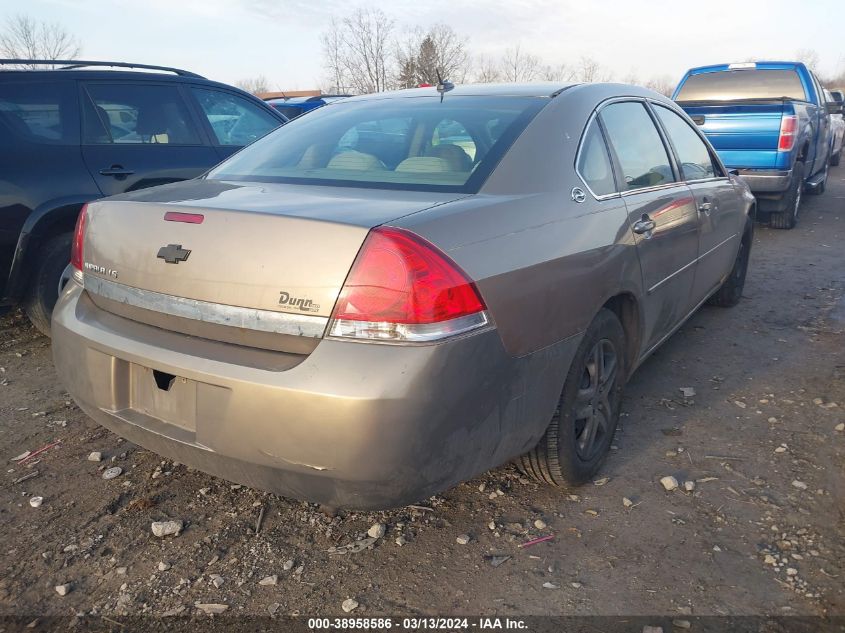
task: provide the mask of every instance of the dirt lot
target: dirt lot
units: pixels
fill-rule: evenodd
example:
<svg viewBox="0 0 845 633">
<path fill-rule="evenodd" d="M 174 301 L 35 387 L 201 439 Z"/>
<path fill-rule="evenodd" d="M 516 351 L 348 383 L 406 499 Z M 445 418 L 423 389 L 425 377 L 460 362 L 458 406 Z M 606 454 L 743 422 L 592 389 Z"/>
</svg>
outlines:
<svg viewBox="0 0 845 633">
<path fill-rule="evenodd" d="M 0 457 L 5 465 L 0 492 L 0 613 L 38 615 L 196 613 L 194 602 L 226 604 L 229 614 L 343 614 L 342 603 L 352 597 L 360 604 L 352 615 L 403 614 L 805 614 L 845 614 L 845 256 L 845 167 L 833 171 L 826 195 L 807 198 L 797 230 L 758 229 L 744 301 L 735 309 L 704 308 L 637 372 L 629 386 L 614 451 L 595 483 L 575 490 L 549 489 L 524 480 L 512 466 L 502 467 L 412 508 L 385 513 L 344 513 L 332 518 L 309 505 L 237 486 L 169 462 L 127 443 L 87 419 L 66 397 L 52 370 L 49 344 L 17 313 L 0 321 Z M 184 520 L 185 530 L 177 537 L 155 538 L 150 523 L 165 519 Z M 342 546 L 357 543 L 377 521 L 388 531 L 367 549 L 352 553 Z M 664 490 L 659 480 L 668 474 L 696 484 L 692 492 Z M 56 442 L 61 442 L 21 464 L 10 459 Z M 115 465 L 123 469 L 121 476 L 104 481 L 102 470 Z M 518 545 L 546 534 L 554 538 L 524 549 Z M 103 462 L 88 461 L 91 451 L 102 451 Z M 43 496 L 41 507 L 30 507 L 29 498 Z M 695 389 L 694 397 L 682 396 L 684 386 Z M 65 597 L 54 586 L 70 583 Z M 275 574 L 277 584 L 258 583 Z"/>
</svg>

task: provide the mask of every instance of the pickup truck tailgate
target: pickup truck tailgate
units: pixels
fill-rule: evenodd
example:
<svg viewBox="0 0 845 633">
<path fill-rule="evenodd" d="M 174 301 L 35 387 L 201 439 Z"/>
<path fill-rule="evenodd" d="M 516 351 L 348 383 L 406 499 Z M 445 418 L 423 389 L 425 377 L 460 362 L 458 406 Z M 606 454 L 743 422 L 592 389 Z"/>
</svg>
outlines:
<svg viewBox="0 0 845 633">
<path fill-rule="evenodd" d="M 782 115 L 793 113 L 790 105 L 781 102 L 760 104 L 693 105 L 680 104 L 708 138 L 728 168 L 758 169 L 778 169 L 778 144 Z"/>
</svg>

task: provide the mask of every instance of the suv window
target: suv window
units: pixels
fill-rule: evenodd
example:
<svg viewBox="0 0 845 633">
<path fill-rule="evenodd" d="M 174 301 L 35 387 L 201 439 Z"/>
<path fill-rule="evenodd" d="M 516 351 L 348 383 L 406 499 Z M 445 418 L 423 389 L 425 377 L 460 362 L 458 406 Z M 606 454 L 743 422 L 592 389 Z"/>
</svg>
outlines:
<svg viewBox="0 0 845 633">
<path fill-rule="evenodd" d="M 8 81 L 0 84 L 0 119 L 10 131 L 33 142 L 59 144 L 72 144 L 79 141 L 75 133 L 75 109 L 73 103 L 75 96 L 73 84 L 65 82 L 37 83 Z"/>
<path fill-rule="evenodd" d="M 615 152 L 622 170 L 627 190 L 656 186 L 675 181 L 667 152 L 659 133 L 642 102 L 621 102 L 612 104 L 602 109 L 600 116 L 608 136 L 609 141 Z"/>
<path fill-rule="evenodd" d="M 710 153 L 706 145 L 695 131 L 678 114 L 663 106 L 655 105 L 656 112 L 674 146 L 684 179 L 689 180 L 712 178 L 716 176 L 716 170 Z"/>
<path fill-rule="evenodd" d="M 84 126 L 86 143 L 101 144 L 148 144 L 193 145 L 202 144 L 191 117 L 177 87 L 143 83 L 133 84 L 87 84 L 86 89 L 91 101 L 86 100 L 84 107 Z"/>
<path fill-rule="evenodd" d="M 577 164 L 577 171 L 594 194 L 598 196 L 614 193 L 616 189 L 610 160 L 601 130 L 597 122 L 593 121 L 584 136 Z"/>
<path fill-rule="evenodd" d="M 218 143 L 227 146 L 244 146 L 263 136 L 280 125 L 280 121 L 255 104 L 235 94 L 206 88 L 191 88 L 209 122 Z"/>
</svg>

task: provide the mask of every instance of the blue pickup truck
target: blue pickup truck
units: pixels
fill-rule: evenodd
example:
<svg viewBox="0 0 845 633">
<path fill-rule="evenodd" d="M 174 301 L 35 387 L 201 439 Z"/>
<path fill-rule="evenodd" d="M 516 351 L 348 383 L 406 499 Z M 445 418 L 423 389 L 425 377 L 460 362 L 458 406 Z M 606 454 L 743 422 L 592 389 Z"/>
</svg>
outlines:
<svg viewBox="0 0 845 633">
<path fill-rule="evenodd" d="M 745 62 L 694 68 L 687 72 L 676 89 L 673 98 L 702 129 L 728 168 L 737 170 L 750 186 L 758 201 L 758 218 L 769 222 L 772 227 L 790 229 L 796 225 L 803 191 L 820 194 L 824 192 L 831 149 L 831 127 L 829 111 L 820 82 L 802 62 Z"/>
</svg>

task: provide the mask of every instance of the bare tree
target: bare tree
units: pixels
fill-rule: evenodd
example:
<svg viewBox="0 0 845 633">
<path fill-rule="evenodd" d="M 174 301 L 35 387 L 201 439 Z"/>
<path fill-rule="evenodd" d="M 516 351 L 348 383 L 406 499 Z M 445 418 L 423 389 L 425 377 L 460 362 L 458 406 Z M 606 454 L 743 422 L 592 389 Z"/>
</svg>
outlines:
<svg viewBox="0 0 845 633">
<path fill-rule="evenodd" d="M 795 55 L 798 60 L 802 62 L 811 70 L 816 72 L 818 68 L 820 60 L 819 54 L 813 49 L 799 49 Z"/>
<path fill-rule="evenodd" d="M 584 55 L 579 61 L 579 63 L 574 73 L 574 78 L 582 82 L 603 82 L 612 80 L 612 73 L 603 67 L 599 62 L 592 58 Z"/>
<path fill-rule="evenodd" d="M 343 59 L 344 50 L 343 27 L 333 17 L 329 29 L 321 35 L 321 41 L 324 59 L 324 67 L 328 75 L 329 93 L 343 94 L 351 90 L 346 83 L 346 69 Z"/>
<path fill-rule="evenodd" d="M 621 78 L 621 82 L 625 84 L 634 85 L 641 85 L 639 77 L 635 69 L 631 68 L 627 74 Z"/>
<path fill-rule="evenodd" d="M 537 77 L 545 81 L 559 82 L 570 81 L 573 79 L 573 72 L 571 68 L 565 64 L 561 63 L 556 65 L 543 65 L 539 70 Z"/>
<path fill-rule="evenodd" d="M 541 59 L 535 55 L 523 52 L 520 45 L 515 46 L 517 47 L 507 49 L 504 54 L 502 61 L 502 75 L 504 80 L 510 82 L 530 82 L 535 80 L 540 74 L 542 63 Z"/>
<path fill-rule="evenodd" d="M 267 80 L 265 76 L 261 75 L 260 76 L 252 78 L 243 79 L 236 82 L 236 86 L 241 89 L 256 95 L 269 92 L 269 88 Z"/>
<path fill-rule="evenodd" d="M 388 88 L 388 84 L 392 74 L 390 67 L 390 43 L 395 21 L 379 9 L 371 9 L 360 8 L 340 21 L 332 21 L 328 31 L 322 35 L 324 66 L 331 76 L 331 80 L 340 92 L 350 90 L 357 93 L 369 93 L 382 91 Z"/>
<path fill-rule="evenodd" d="M 40 21 L 26 15 L 20 14 L 9 17 L 0 35 L 0 56 L 6 58 L 52 60 L 77 58 L 81 52 L 81 45 L 79 40 L 57 22 Z M 34 68 L 38 65 L 26 64 L 18 64 L 22 68 Z"/>
<path fill-rule="evenodd" d="M 477 57 L 474 63 L 473 78 L 473 82 L 478 83 L 494 83 L 502 81 L 502 73 L 499 64 L 495 59 L 482 55 Z"/>
<path fill-rule="evenodd" d="M 450 26 L 443 24 L 436 24 L 427 30 L 416 28 L 406 31 L 403 42 L 399 43 L 396 48 L 397 83 L 401 87 L 408 87 L 424 83 L 436 84 L 439 71 L 441 78 L 461 83 L 465 81 L 469 73 L 469 56 L 466 51 L 464 38 L 459 37 Z"/>
<path fill-rule="evenodd" d="M 645 83 L 645 87 L 670 98 L 674 91 L 675 83 L 669 75 L 662 75 L 661 76 L 653 77 Z"/>
</svg>

